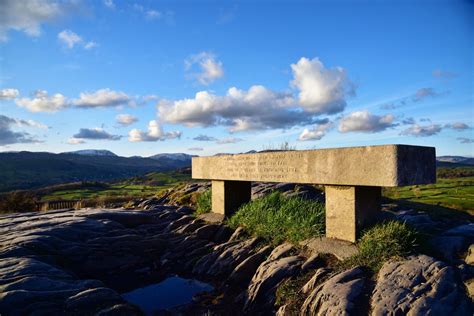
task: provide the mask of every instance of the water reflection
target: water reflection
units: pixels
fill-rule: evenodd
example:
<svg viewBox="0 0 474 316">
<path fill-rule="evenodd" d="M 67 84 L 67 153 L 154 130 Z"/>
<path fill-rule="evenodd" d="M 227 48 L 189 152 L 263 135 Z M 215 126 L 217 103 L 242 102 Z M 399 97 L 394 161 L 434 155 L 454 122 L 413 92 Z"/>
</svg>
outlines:
<svg viewBox="0 0 474 316">
<path fill-rule="evenodd" d="M 191 302 L 194 295 L 200 292 L 206 291 L 210 291 L 213 289 L 211 285 L 192 279 L 185 279 L 175 276 L 166 279 L 159 283 L 136 289 L 121 295 L 125 300 L 140 307 L 146 315 L 151 315 L 160 310 L 164 310 L 168 309 Z"/>
</svg>

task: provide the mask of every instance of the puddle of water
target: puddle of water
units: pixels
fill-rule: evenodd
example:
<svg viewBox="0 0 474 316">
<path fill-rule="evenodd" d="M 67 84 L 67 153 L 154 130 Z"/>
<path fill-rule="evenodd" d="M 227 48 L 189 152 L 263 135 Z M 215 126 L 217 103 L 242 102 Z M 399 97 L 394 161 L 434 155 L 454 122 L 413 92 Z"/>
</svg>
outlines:
<svg viewBox="0 0 474 316">
<path fill-rule="evenodd" d="M 210 285 L 193 279 L 185 279 L 175 276 L 166 279 L 159 283 L 136 289 L 127 293 L 122 294 L 122 297 L 128 302 L 136 305 L 140 307 L 146 315 L 153 315 L 156 311 L 169 309 L 181 305 L 186 304 L 191 302 L 194 295 L 200 292 L 206 291 L 210 291 L 214 288 Z"/>
</svg>

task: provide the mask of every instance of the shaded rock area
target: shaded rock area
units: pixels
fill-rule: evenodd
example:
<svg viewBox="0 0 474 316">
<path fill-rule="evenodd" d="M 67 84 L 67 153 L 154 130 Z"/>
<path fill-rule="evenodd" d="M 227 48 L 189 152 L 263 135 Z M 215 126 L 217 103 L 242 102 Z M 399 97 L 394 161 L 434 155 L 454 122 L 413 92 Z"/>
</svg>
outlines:
<svg viewBox="0 0 474 316">
<path fill-rule="evenodd" d="M 191 207 L 165 204 L 166 200 L 158 199 L 136 201 L 136 209 L 91 209 L 50 211 L 41 213 L 25 213 L 0 216 L 0 315 L 142 315 L 142 311 L 124 300 L 121 293 L 158 282 L 171 275 L 197 279 L 214 285 L 214 291 L 195 296 L 191 303 L 160 314 L 203 315 L 295 315 L 396 315 L 400 314 L 423 315 L 472 315 L 472 301 L 469 297 L 474 276 L 471 224 L 447 225 L 439 224 L 437 237 L 462 238 L 462 245 L 452 253 L 450 259 L 441 259 L 420 255 L 385 263 L 376 277 L 360 266 L 342 270 L 332 263 L 358 251 L 353 245 L 341 244 L 322 238 L 308 240 L 296 246 L 288 243 L 273 247 L 258 238 L 248 236 L 241 227 L 234 231 L 218 220 L 209 222 L 194 216 Z M 265 194 L 276 188 L 288 194 L 296 193 L 318 199 L 325 197 L 319 190 L 285 184 L 275 185 L 257 184 L 253 188 L 253 195 Z M 278 290 L 284 282 L 303 280 L 296 290 L 301 299 L 284 304 L 278 297 Z M 200 183 L 179 188 L 188 194 L 205 190 L 210 184 Z M 393 211 L 393 216 L 421 216 L 407 211 L 401 215 Z M 323 253 L 335 253 L 330 260 L 325 260 Z M 170 191 L 169 197 L 177 193 Z"/>
</svg>

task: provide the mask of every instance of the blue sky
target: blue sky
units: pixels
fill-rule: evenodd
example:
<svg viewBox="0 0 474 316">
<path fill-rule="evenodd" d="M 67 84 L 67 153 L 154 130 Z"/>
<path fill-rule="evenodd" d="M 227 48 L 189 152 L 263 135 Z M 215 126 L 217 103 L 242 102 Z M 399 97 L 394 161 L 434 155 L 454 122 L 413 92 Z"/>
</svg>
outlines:
<svg viewBox="0 0 474 316">
<path fill-rule="evenodd" d="M 452 154 L 474 156 L 473 50 L 474 4 L 466 1 L 211 1 L 54 1 L 50 0 L 22 1 L 7 0 L 1 2 L 0 41 L 0 151 L 21 150 L 61 152 L 90 148 L 107 149 L 124 156 L 141 155 L 146 156 L 162 152 L 183 152 L 201 155 L 277 147 L 285 141 L 299 149 L 305 149 L 397 143 L 436 146 L 438 155 Z"/>
</svg>

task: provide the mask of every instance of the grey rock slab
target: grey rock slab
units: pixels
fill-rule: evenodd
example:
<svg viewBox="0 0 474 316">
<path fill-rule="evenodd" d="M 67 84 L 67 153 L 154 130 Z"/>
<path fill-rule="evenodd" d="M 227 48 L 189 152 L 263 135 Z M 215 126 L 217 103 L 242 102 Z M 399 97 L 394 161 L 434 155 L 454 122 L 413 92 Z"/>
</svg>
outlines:
<svg viewBox="0 0 474 316">
<path fill-rule="evenodd" d="M 267 260 L 267 261 L 271 261 L 276 260 L 289 255 L 291 252 L 295 250 L 295 247 L 290 243 L 284 243 L 273 249 L 273 250 Z"/>
<path fill-rule="evenodd" d="M 67 311 L 73 311 L 78 310 L 82 312 L 89 310 L 90 311 L 94 311 L 102 307 L 114 305 L 121 302 L 122 304 L 123 300 L 119 294 L 113 290 L 105 287 L 90 289 L 80 292 L 75 295 L 68 298 L 65 303 Z"/>
<path fill-rule="evenodd" d="M 243 261 L 233 270 L 226 283 L 241 286 L 245 286 L 249 283 L 256 271 L 260 265 L 265 259 L 271 251 L 271 247 L 265 246 L 259 250 L 254 254 L 250 256 Z"/>
<path fill-rule="evenodd" d="M 324 278 L 328 276 L 331 273 L 331 269 L 327 268 L 320 268 L 315 271 L 315 272 L 309 281 L 302 287 L 301 292 L 304 294 L 308 294 L 313 291 L 315 287 L 321 283 Z"/>
<path fill-rule="evenodd" d="M 467 263 L 465 264 L 474 265 L 474 244 L 471 244 L 468 249 L 466 256 L 464 260 Z"/>
<path fill-rule="evenodd" d="M 359 314 L 358 308 L 360 308 L 360 300 L 363 293 L 366 282 L 365 275 L 361 268 L 356 267 L 352 269 L 342 272 L 331 277 L 322 284 L 318 286 L 308 295 L 301 308 L 300 315 L 355 315 Z"/>
<path fill-rule="evenodd" d="M 301 241 L 300 244 L 308 249 L 310 253 L 314 254 L 323 253 L 327 253 L 336 256 L 339 260 L 343 260 L 354 255 L 358 253 L 358 249 L 356 245 L 347 241 L 340 240 L 331 238 L 321 237 L 315 237 L 305 240 Z"/>
<path fill-rule="evenodd" d="M 459 225 L 444 232 L 443 235 L 457 235 L 467 237 L 474 238 L 474 223 L 469 223 L 467 224 Z"/>
<path fill-rule="evenodd" d="M 454 269 L 444 263 L 426 255 L 410 256 L 407 260 L 390 262 L 385 263 L 379 272 L 377 282 L 373 291 L 371 302 L 372 315 L 402 314 L 407 315 L 471 315 L 473 311 L 472 301 L 467 297 L 461 282 L 457 277 Z"/>
<path fill-rule="evenodd" d="M 171 231 L 177 229 L 177 228 L 185 225 L 188 224 L 194 220 L 194 217 L 189 215 L 185 215 L 171 223 L 167 226 L 166 231 Z"/>
<path fill-rule="evenodd" d="M 220 223 L 224 222 L 225 218 L 225 215 L 223 214 L 214 213 L 210 212 L 211 213 L 206 213 L 198 215 L 198 218 L 210 223 Z"/>
<path fill-rule="evenodd" d="M 208 224 L 196 229 L 195 233 L 197 237 L 202 238 L 200 239 L 212 240 L 212 238 L 220 228 L 220 225 L 212 224 Z"/>
<path fill-rule="evenodd" d="M 442 258 L 448 261 L 452 261 L 457 258 L 460 254 L 464 252 L 465 244 L 465 237 L 459 236 L 437 236 L 430 241 L 431 246 L 442 256 Z"/>
<path fill-rule="evenodd" d="M 318 253 L 314 253 L 316 254 L 311 255 L 303 264 L 301 268 L 302 272 L 306 272 L 317 267 L 320 263 L 320 254 Z"/>
<path fill-rule="evenodd" d="M 235 241 L 240 239 L 245 236 L 245 231 L 243 227 L 238 227 L 232 234 L 229 239 L 229 241 Z"/>
<path fill-rule="evenodd" d="M 279 284 L 285 279 L 296 275 L 299 271 L 304 259 L 298 256 L 292 256 L 277 259 L 275 260 L 268 260 L 261 264 L 254 275 L 246 292 L 246 296 L 244 310 L 247 313 L 258 313 L 273 308 L 275 297 L 275 292 Z"/>
<path fill-rule="evenodd" d="M 237 243 L 236 245 L 229 247 L 223 251 L 222 251 L 213 264 L 212 264 L 206 274 L 213 276 L 228 275 L 238 265 L 253 253 L 258 240 L 257 238 L 253 238 Z"/>
</svg>

